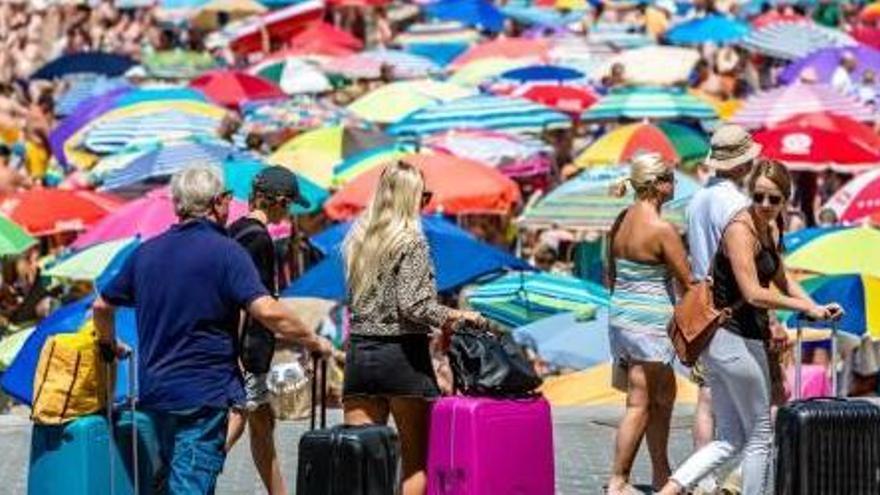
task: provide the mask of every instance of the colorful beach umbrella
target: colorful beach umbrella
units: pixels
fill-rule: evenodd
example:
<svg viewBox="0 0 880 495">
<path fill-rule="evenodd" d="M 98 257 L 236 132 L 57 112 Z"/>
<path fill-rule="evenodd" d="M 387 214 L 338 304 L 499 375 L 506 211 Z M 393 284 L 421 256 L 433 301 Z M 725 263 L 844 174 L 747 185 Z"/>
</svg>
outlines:
<svg viewBox="0 0 880 495">
<path fill-rule="evenodd" d="M 42 272 L 42 276 L 78 281 L 96 281 L 116 259 L 124 259 L 140 245 L 140 241 L 136 238 L 126 238 L 93 245 L 72 253 L 49 266 Z"/>
<path fill-rule="evenodd" d="M 564 9 L 560 7 L 552 8 L 540 7 L 536 5 L 527 6 L 523 5 L 505 5 L 501 9 L 505 16 L 515 20 L 520 23 L 527 25 L 533 25 L 543 29 L 548 26 L 565 28 L 570 25 L 582 21 L 584 14 L 584 9 Z"/>
<path fill-rule="evenodd" d="M 399 45 L 406 47 L 414 45 L 462 44 L 466 47 L 479 40 L 480 34 L 475 30 L 464 26 L 460 21 L 434 21 L 433 22 L 415 23 L 407 27 L 405 31 L 397 35 L 394 41 Z"/>
<path fill-rule="evenodd" d="M 129 56 L 103 52 L 80 52 L 62 55 L 45 64 L 30 76 L 31 79 L 54 79 L 76 75 L 102 75 L 110 77 L 120 76 L 136 64 Z"/>
<path fill-rule="evenodd" d="M 876 23 L 876 21 L 880 20 L 880 2 L 874 2 L 864 6 L 859 13 L 858 18 L 862 21 L 868 23 Z"/>
<path fill-rule="evenodd" d="M 851 274 L 855 273 L 880 277 L 880 256 L 876 255 L 878 246 L 880 242 L 880 230 L 866 225 L 831 232 L 814 239 L 787 256 L 785 263 L 787 268 L 828 275 L 837 274 Z"/>
<path fill-rule="evenodd" d="M 470 306 L 487 317 L 507 327 L 516 328 L 561 313 L 574 313 L 578 319 L 594 317 L 599 307 L 607 307 L 609 303 L 609 295 L 607 289 L 598 284 L 571 276 L 542 272 L 514 272 L 502 276 L 487 283 L 465 290 L 465 296 Z"/>
<path fill-rule="evenodd" d="M 477 60 L 489 58 L 516 59 L 532 59 L 547 60 L 548 53 L 551 47 L 550 41 L 543 39 L 527 39 L 512 37 L 508 38 L 499 38 L 479 44 L 474 46 L 451 62 L 450 67 L 456 71 L 464 66 Z"/>
<path fill-rule="evenodd" d="M 627 50 L 655 44 L 655 40 L 647 34 L 641 26 L 635 23 L 627 22 L 613 22 L 603 21 L 595 23 L 590 29 L 589 37 L 592 42 L 604 44 L 612 47 L 616 50 Z"/>
<path fill-rule="evenodd" d="M 741 40 L 740 44 L 751 51 L 782 60 L 796 60 L 806 56 L 815 51 L 831 47 L 854 46 L 858 43 L 850 36 L 839 30 L 828 28 L 812 22 L 782 22 L 770 24 L 754 30 Z"/>
<path fill-rule="evenodd" d="M 443 292 L 455 289 L 485 275 L 511 270 L 531 270 L 527 263 L 505 251 L 477 239 L 467 232 L 439 216 L 422 216 L 422 228 L 429 246 L 438 290 Z M 291 284 L 283 293 L 283 297 L 315 297 L 340 301 L 347 300 L 347 295 L 341 251 L 341 244 L 351 226 L 351 222 L 336 225 L 311 238 L 311 243 L 326 257 Z"/>
<path fill-rule="evenodd" d="M 233 192 L 233 197 L 243 202 L 248 202 L 251 196 L 253 181 L 257 174 L 267 166 L 263 162 L 256 160 L 239 159 L 226 161 L 223 165 L 225 187 Z M 310 214 L 319 211 L 329 195 L 327 191 L 303 176 L 298 174 L 297 180 L 300 194 L 309 204 L 308 208 L 294 203 L 290 205 L 290 214 Z"/>
<path fill-rule="evenodd" d="M 750 31 L 749 25 L 722 15 L 713 14 L 686 21 L 674 26 L 664 36 L 670 43 L 682 45 L 698 45 L 706 43 L 714 43 L 718 44 L 734 42 L 746 36 Z"/>
<path fill-rule="evenodd" d="M 611 361 L 611 354 L 608 333 L 608 309 L 599 308 L 594 318 L 579 318 L 573 313 L 563 313 L 541 319 L 513 330 L 512 334 L 516 342 L 535 351 L 541 359 L 555 368 L 565 368 L 579 370 Z"/>
<path fill-rule="evenodd" d="M 853 274 L 844 274 L 815 277 L 801 281 L 803 287 L 817 304 L 838 303 L 844 310 L 844 316 L 835 324 L 838 330 L 858 336 L 869 336 L 875 339 L 880 337 L 880 279 L 873 276 Z M 794 328 L 798 326 L 799 314 L 789 314 L 786 320 L 787 327 Z M 831 329 L 831 322 L 809 322 L 810 328 Z"/>
<path fill-rule="evenodd" d="M 472 129 L 501 130 L 515 132 L 537 133 L 552 129 L 569 128 L 572 120 L 564 114 L 522 98 L 512 98 L 485 95 L 458 99 L 442 104 L 435 104 L 412 113 L 387 129 L 392 135 L 421 135 L 458 129 Z"/>
<path fill-rule="evenodd" d="M 18 225 L 4 216 L 0 215 L 0 257 L 18 255 L 35 245 L 37 241 Z"/>
<path fill-rule="evenodd" d="M 333 166 L 333 185 L 338 188 L 350 182 L 359 176 L 374 169 L 380 169 L 385 165 L 401 158 L 415 151 L 415 147 L 408 143 L 401 142 L 372 148 L 350 156 Z M 423 154 L 431 154 L 427 149 Z"/>
<path fill-rule="evenodd" d="M 590 73 L 591 78 L 597 81 L 609 74 L 612 66 L 618 64 L 623 65 L 627 82 L 634 85 L 670 85 L 687 81 L 700 56 L 695 49 L 658 45 L 633 49 L 624 51 L 605 60 Z"/>
<path fill-rule="evenodd" d="M 428 136 L 423 142 L 424 146 L 437 151 L 491 165 L 510 177 L 524 177 L 547 173 L 551 170 L 553 149 L 543 141 L 537 138 L 495 131 L 466 130 L 449 132 Z"/>
<path fill-rule="evenodd" d="M 521 84 L 528 83 L 555 82 L 562 82 L 582 79 L 586 76 L 581 72 L 575 69 L 561 66 L 546 64 L 534 65 L 510 70 L 503 73 L 498 78 L 503 81 L 510 81 Z"/>
<path fill-rule="evenodd" d="M 328 45 L 340 47 L 353 51 L 358 51 L 363 49 L 364 45 L 362 41 L 348 32 L 322 21 L 308 24 L 289 39 L 288 43 L 290 47 L 304 48 L 316 45 Z"/>
<path fill-rule="evenodd" d="M 814 171 L 828 168 L 845 172 L 853 172 L 875 168 L 880 161 L 880 139 L 871 128 L 845 116 L 823 113 L 797 115 L 759 131 L 754 134 L 755 141 L 763 145 L 762 156 L 782 161 L 791 169 Z"/>
<path fill-rule="evenodd" d="M 778 9 L 772 9 L 751 19 L 751 24 L 753 28 L 758 29 L 772 24 L 784 22 L 809 22 L 807 18 L 801 15 L 791 11 L 782 11 Z"/>
<path fill-rule="evenodd" d="M 120 93 L 132 89 L 132 86 L 122 78 L 108 78 L 103 76 L 93 77 L 79 78 L 71 83 L 70 87 L 57 99 L 55 109 L 55 114 L 59 116 L 64 116 L 71 115 L 82 102 L 92 98 L 107 94 Z"/>
<path fill-rule="evenodd" d="M 397 81 L 382 86 L 362 96 L 350 104 L 347 108 L 356 115 L 371 122 L 386 124 L 397 122 L 409 114 L 428 106 L 478 94 L 478 89 L 460 86 L 456 84 L 428 79 L 407 81 Z"/>
<path fill-rule="evenodd" d="M 702 133 L 687 126 L 665 122 L 661 122 L 655 125 L 644 123 L 630 124 L 615 129 L 595 141 L 581 154 L 573 162 L 579 167 L 588 167 L 596 165 L 606 165 L 624 163 L 640 153 L 651 152 L 662 154 L 663 158 L 673 163 L 690 163 L 704 159 L 709 151 L 708 141 Z"/>
<path fill-rule="evenodd" d="M 723 99 L 694 88 L 690 88 L 688 91 L 694 96 L 708 104 L 714 109 L 721 120 L 728 120 L 738 111 L 739 111 L 743 103 L 742 100 L 733 98 Z"/>
<path fill-rule="evenodd" d="M 303 132 L 323 127 L 335 127 L 344 126 L 349 128 L 370 129 L 372 125 L 346 109 L 335 105 L 328 101 L 300 95 L 281 102 L 257 102 L 245 105 L 243 109 L 244 119 L 241 130 L 245 135 L 253 133 L 262 135 L 278 133 L 283 135 L 290 132 Z"/>
<path fill-rule="evenodd" d="M 529 66 L 537 62 L 538 59 L 526 57 L 522 58 L 509 58 L 491 57 L 478 59 L 467 63 L 458 68 L 448 79 L 449 82 L 464 86 L 478 86 L 489 81 L 510 70 Z"/>
<path fill-rule="evenodd" d="M 237 53 L 246 54 L 262 51 L 266 34 L 270 41 L 286 42 L 304 27 L 311 23 L 320 21 L 323 17 L 326 6 L 323 0 L 300 0 L 289 6 L 269 11 L 263 14 L 228 24 L 222 29 L 209 34 L 207 41 L 214 46 L 227 46 Z"/>
<path fill-rule="evenodd" d="M 561 227 L 579 230 L 608 231 L 620 212 L 632 203 L 632 198 L 619 198 L 611 195 L 610 190 L 612 185 L 629 176 L 629 168 L 624 166 L 597 167 L 586 170 L 559 186 L 523 212 L 517 222 L 520 226 L 539 228 L 556 228 Z M 700 187 L 695 180 L 676 170 L 675 175 L 676 182 L 674 199 L 664 205 L 663 212 L 665 218 L 679 226 L 684 225 L 684 212 L 691 197 Z"/>
<path fill-rule="evenodd" d="M 746 99 L 740 110 L 733 115 L 730 122 L 750 128 L 770 127 L 798 114 L 824 112 L 845 116 L 860 122 L 871 122 L 875 118 L 872 110 L 860 102 L 855 97 L 842 95 L 830 86 L 822 84 L 807 84 L 799 83 L 788 86 L 781 87 L 758 93 Z"/>
<path fill-rule="evenodd" d="M 332 85 L 329 79 L 317 65 L 297 56 L 291 56 L 286 58 L 274 59 L 259 63 L 249 69 L 248 73 L 276 83 L 287 95 L 321 93 L 332 89 Z"/>
<path fill-rule="evenodd" d="M 863 45 L 848 47 L 837 47 L 825 48 L 814 52 L 786 66 L 778 77 L 783 84 L 791 84 L 800 80 L 805 71 L 810 71 L 815 77 L 817 82 L 829 84 L 835 71 L 840 65 L 842 58 L 846 55 L 854 57 L 856 61 L 856 71 L 850 76 L 855 80 L 861 80 L 863 74 L 867 69 L 876 72 L 880 71 L 880 51 Z"/>
<path fill-rule="evenodd" d="M 152 113 L 116 119 L 107 119 L 97 123 L 83 135 L 82 145 L 91 152 L 101 155 L 115 154 L 133 146 L 174 139 L 183 139 L 195 136 L 214 136 L 221 121 L 215 116 L 190 113 L 171 108 L 167 110 L 160 110 Z"/>
<path fill-rule="evenodd" d="M 0 371 L 5 370 L 14 360 L 27 340 L 34 331 L 34 328 L 19 329 L 13 333 L 0 337 Z"/>
<path fill-rule="evenodd" d="M 468 214 L 506 214 L 521 201 L 521 195 L 517 184 L 497 170 L 477 162 L 444 154 L 418 154 L 404 156 L 405 160 L 420 170 L 424 177 L 426 186 L 433 194 L 431 201 L 425 208 L 428 213 L 441 210 L 445 214 L 453 215 Z M 329 217 L 337 220 L 351 218 L 360 212 L 368 203 L 375 189 L 382 171 L 380 166 L 357 177 L 343 187 L 329 199 L 325 205 L 325 211 Z"/>
<path fill-rule="evenodd" d="M 492 2 L 485 0 L 439 0 L 423 7 L 423 11 L 428 18 L 444 21 L 458 21 L 465 25 L 474 27 L 482 31 L 493 33 L 499 32 L 503 29 L 504 21 L 504 16 L 501 12 Z"/>
<path fill-rule="evenodd" d="M 219 105 L 235 108 L 246 102 L 257 100 L 280 99 L 285 96 L 284 92 L 275 84 L 268 80 L 241 72 L 226 70 L 210 71 L 190 81 L 190 87 L 200 90 L 212 101 Z"/>
<path fill-rule="evenodd" d="M 400 50 L 378 49 L 332 59 L 323 64 L 323 70 L 328 73 L 337 74 L 350 79 L 379 79 L 382 75 L 383 67 L 389 68 L 391 77 L 395 79 L 410 79 L 421 78 L 442 72 L 441 68 L 429 59 Z"/>
<path fill-rule="evenodd" d="M 525 91 L 518 95 L 529 100 L 549 107 L 574 117 L 578 117 L 587 109 L 598 101 L 599 96 L 587 87 L 540 84 L 530 85 Z"/>
<path fill-rule="evenodd" d="M 66 232 L 80 231 L 97 222 L 121 206 L 121 201 L 114 197 L 95 192 L 41 188 L 34 188 L 9 195 L 0 200 L 0 212 L 34 236 L 40 236 Z"/>
<path fill-rule="evenodd" d="M 712 119 L 718 117 L 712 107 L 684 90 L 679 88 L 641 87 L 632 87 L 614 90 L 602 98 L 582 115 L 583 120 L 614 120 L 623 118 L 634 119 L 692 119 L 697 120 Z"/>
<path fill-rule="evenodd" d="M 844 223 L 850 223 L 857 222 L 880 211 L 880 169 L 875 169 L 856 176 L 835 193 L 822 208 L 829 208 L 835 212 L 839 220 Z"/>
</svg>

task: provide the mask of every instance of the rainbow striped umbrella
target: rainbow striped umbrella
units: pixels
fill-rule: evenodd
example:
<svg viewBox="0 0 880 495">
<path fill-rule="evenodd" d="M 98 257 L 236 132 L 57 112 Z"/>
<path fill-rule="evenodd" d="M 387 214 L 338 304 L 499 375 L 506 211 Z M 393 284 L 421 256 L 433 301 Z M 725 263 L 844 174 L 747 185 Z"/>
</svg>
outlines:
<svg viewBox="0 0 880 495">
<path fill-rule="evenodd" d="M 871 109 L 860 102 L 853 96 L 843 95 L 830 86 L 822 84 L 794 84 L 755 94 L 744 101 L 742 106 L 729 121 L 750 128 L 770 127 L 798 114 L 824 112 L 846 116 L 860 122 L 872 122 L 875 116 Z"/>
<path fill-rule="evenodd" d="M 846 313 L 836 325 L 839 330 L 859 336 L 868 335 L 875 339 L 880 337 L 880 279 L 873 276 L 853 274 L 836 275 L 815 277 L 801 281 L 804 288 L 818 304 L 839 303 Z M 786 322 L 789 327 L 794 328 L 798 325 L 798 314 L 787 313 L 781 313 L 781 319 Z M 830 323 L 824 322 L 810 322 L 809 327 L 814 328 L 830 328 Z"/>
<path fill-rule="evenodd" d="M 622 126 L 606 134 L 594 142 L 580 155 L 575 160 L 575 165 L 582 167 L 623 163 L 640 153 L 649 152 L 659 153 L 668 161 L 688 164 L 704 159 L 709 151 L 708 141 L 702 133 L 687 126 L 665 122 L 655 124 L 639 123 Z"/>
<path fill-rule="evenodd" d="M 880 277 L 880 256 L 877 256 L 877 248 L 880 244 L 880 230 L 867 225 L 830 231 L 809 241 L 787 256 L 785 263 L 787 268 L 822 274 L 851 274 L 855 273 Z"/>
<path fill-rule="evenodd" d="M 713 119 L 718 116 L 711 106 L 682 89 L 678 88 L 643 87 L 631 87 L 614 90 L 590 108 L 581 117 L 586 120 L 614 120 L 622 118 L 635 119 L 691 119 L 698 120 Z"/>
</svg>

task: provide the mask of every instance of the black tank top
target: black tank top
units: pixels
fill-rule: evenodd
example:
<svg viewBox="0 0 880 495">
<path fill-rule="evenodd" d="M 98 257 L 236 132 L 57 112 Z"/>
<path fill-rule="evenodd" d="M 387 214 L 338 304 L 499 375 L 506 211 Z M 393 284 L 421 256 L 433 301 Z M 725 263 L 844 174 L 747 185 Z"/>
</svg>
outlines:
<svg viewBox="0 0 880 495">
<path fill-rule="evenodd" d="M 724 328 L 747 339 L 766 340 L 770 338 L 768 310 L 754 306 L 743 301 L 738 308 L 734 310 L 731 319 L 725 323 Z M 743 300 L 742 294 L 735 278 L 729 258 L 720 246 L 716 254 L 713 276 L 713 294 L 714 302 L 717 308 L 730 307 Z M 761 242 L 761 246 L 754 259 L 759 282 L 762 287 L 768 288 L 774 276 L 781 265 L 781 259 L 776 249 Z"/>
</svg>

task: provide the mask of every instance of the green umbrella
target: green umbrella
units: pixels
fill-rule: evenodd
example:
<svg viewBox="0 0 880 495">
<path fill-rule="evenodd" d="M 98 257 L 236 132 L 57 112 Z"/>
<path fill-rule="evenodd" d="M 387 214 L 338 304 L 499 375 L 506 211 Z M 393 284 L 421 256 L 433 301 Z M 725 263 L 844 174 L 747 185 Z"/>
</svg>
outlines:
<svg viewBox="0 0 880 495">
<path fill-rule="evenodd" d="M 19 255 L 36 243 L 36 239 L 27 234 L 22 228 L 4 216 L 0 216 L 0 256 Z"/>
<path fill-rule="evenodd" d="M 546 317 L 565 312 L 575 313 L 579 318 L 593 318 L 598 306 L 607 306 L 609 302 L 609 294 L 605 288 L 595 283 L 570 276 L 543 272 L 514 272 L 503 276 L 483 285 L 467 291 L 466 295 L 469 305 L 487 317 L 511 328 L 519 327 Z"/>
<path fill-rule="evenodd" d="M 717 118 L 716 111 L 707 103 L 680 88 L 636 87 L 630 87 L 613 90 L 588 109 L 581 117 L 585 120 L 648 119 L 686 119 L 705 120 Z"/>
<path fill-rule="evenodd" d="M 86 248 L 56 262 L 44 271 L 43 275 L 56 278 L 87 281 L 94 281 L 106 270 L 117 256 L 124 255 L 139 244 L 138 238 L 124 238 L 124 239 L 105 242 Z"/>
<path fill-rule="evenodd" d="M 34 332 L 34 327 L 21 330 L 6 336 L 0 337 L 0 370 L 7 368 L 15 358 L 27 339 Z"/>
<path fill-rule="evenodd" d="M 258 161 L 227 161 L 224 165 L 225 184 L 232 191 L 235 198 L 248 201 L 251 191 L 253 179 L 266 165 Z M 309 202 L 310 206 L 306 209 L 294 203 L 290 208 L 292 214 L 310 214 L 319 211 L 329 196 L 327 191 L 301 175 L 297 175 L 301 195 Z"/>
</svg>

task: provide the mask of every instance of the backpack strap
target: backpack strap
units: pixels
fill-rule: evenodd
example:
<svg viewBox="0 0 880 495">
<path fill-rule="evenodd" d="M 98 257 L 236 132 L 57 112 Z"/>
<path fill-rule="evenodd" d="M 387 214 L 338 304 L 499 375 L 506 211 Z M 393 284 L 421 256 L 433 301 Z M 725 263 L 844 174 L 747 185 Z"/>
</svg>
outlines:
<svg viewBox="0 0 880 495">
<path fill-rule="evenodd" d="M 234 240 L 240 243 L 246 238 L 254 234 L 266 231 L 266 228 L 261 224 L 250 224 L 245 227 L 234 234 L 232 237 Z"/>
</svg>

